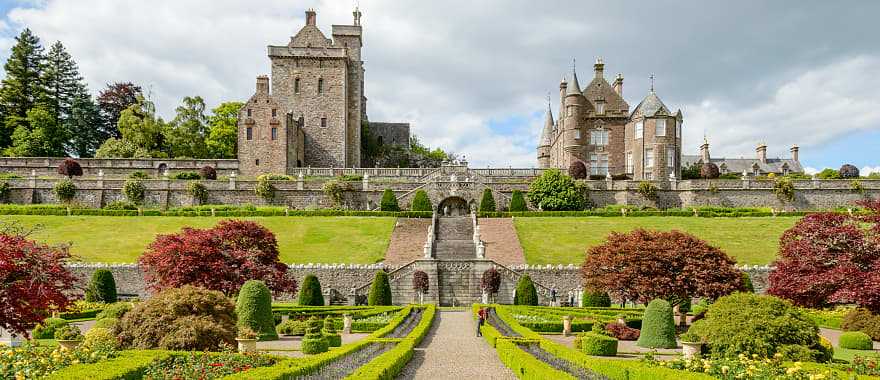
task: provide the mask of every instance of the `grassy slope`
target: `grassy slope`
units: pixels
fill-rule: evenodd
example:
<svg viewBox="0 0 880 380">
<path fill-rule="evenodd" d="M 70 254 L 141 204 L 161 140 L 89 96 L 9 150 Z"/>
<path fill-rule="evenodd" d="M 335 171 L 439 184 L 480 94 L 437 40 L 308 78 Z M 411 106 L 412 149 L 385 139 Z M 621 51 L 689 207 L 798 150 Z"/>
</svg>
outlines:
<svg viewBox="0 0 880 380">
<path fill-rule="evenodd" d="M 202 217 L 117 217 L 83 216 L 68 217 L 52 216 L 1 216 L 2 221 L 17 220 L 27 227 L 39 224 L 44 227 L 32 236 L 36 240 L 52 243 L 72 242 L 72 254 L 86 262 L 134 262 L 157 234 L 178 232 L 184 226 L 202 228 L 214 226 L 222 218 Z M 376 217 L 253 217 L 244 219 L 256 221 L 274 232 L 278 241 L 282 261 L 286 263 L 373 263 L 383 259 L 396 218 Z"/>
<path fill-rule="evenodd" d="M 622 232 L 641 227 L 646 229 L 667 230 L 675 229 L 691 233 L 718 247 L 736 259 L 739 264 L 767 264 L 773 261 L 776 256 L 779 236 L 799 219 L 795 217 L 713 218 L 678 217 L 583 217 L 579 218 L 569 217 L 546 218 L 540 217 L 522 217 L 514 221 L 528 264 L 582 264 L 587 248 L 603 243 L 609 233 L 613 231 Z"/>
</svg>

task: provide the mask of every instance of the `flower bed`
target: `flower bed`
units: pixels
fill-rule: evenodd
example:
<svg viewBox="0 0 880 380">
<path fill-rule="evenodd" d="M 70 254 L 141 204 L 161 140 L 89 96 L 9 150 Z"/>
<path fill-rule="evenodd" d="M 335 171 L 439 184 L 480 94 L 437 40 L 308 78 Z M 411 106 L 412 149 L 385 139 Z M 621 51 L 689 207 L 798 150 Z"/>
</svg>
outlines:
<svg viewBox="0 0 880 380">
<path fill-rule="evenodd" d="M 688 359 L 656 360 L 650 355 L 646 356 L 645 363 L 652 366 L 705 374 L 718 378 L 727 379 L 738 379 L 742 378 L 757 379 L 803 380 L 844 378 L 841 373 L 830 367 L 814 363 L 805 364 L 800 362 L 788 363 L 782 361 L 782 355 L 778 354 L 772 358 L 761 358 L 756 355 L 750 356 L 741 354 L 736 358 L 728 358 L 706 359 L 700 358 Z"/>
<path fill-rule="evenodd" d="M 72 350 L 66 350 L 59 348 L 50 348 L 29 344 L 16 348 L 0 348 L 0 378 L 7 379 L 29 379 L 47 376 L 63 368 L 80 363 L 94 363 L 115 357 L 116 353 L 110 350 L 91 350 L 85 347 Z"/>
<path fill-rule="evenodd" d="M 214 379 L 260 367 L 272 366 L 276 360 L 272 357 L 264 355 L 240 354 L 225 353 L 221 354 L 207 353 L 192 353 L 180 354 L 176 353 L 162 360 L 155 361 L 145 368 L 142 378 L 152 380 L 177 379 L 198 379 L 207 380 Z"/>
</svg>

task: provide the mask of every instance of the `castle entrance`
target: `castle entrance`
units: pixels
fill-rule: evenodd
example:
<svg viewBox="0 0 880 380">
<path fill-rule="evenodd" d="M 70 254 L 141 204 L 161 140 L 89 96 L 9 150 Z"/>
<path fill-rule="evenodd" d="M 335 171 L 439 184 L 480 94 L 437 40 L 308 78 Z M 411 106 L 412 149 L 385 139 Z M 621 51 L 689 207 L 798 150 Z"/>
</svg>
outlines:
<svg viewBox="0 0 880 380">
<path fill-rule="evenodd" d="M 469 214 L 470 212 L 469 206 L 466 200 L 457 196 L 452 196 L 446 198 L 439 203 L 437 211 L 441 216 L 464 216 Z"/>
</svg>

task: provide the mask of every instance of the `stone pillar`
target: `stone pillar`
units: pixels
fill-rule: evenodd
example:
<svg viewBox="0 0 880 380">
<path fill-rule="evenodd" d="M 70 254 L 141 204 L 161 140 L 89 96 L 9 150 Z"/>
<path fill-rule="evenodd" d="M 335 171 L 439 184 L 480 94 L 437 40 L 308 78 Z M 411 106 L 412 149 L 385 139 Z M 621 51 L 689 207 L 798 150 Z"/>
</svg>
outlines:
<svg viewBox="0 0 880 380">
<path fill-rule="evenodd" d="M 97 207 L 101 209 L 104 205 L 104 198 L 105 194 L 104 185 L 104 174 L 103 170 L 99 170 L 98 174 L 97 183 L 98 192 L 97 199 Z"/>
<path fill-rule="evenodd" d="M 160 191 L 160 206 L 162 210 L 167 210 L 169 205 L 170 191 L 170 183 L 169 178 L 166 172 L 163 176 L 163 187 Z"/>
<path fill-rule="evenodd" d="M 563 323 L 563 336 L 570 336 L 572 331 L 571 330 L 571 317 L 569 316 L 564 316 L 562 317 Z"/>
<path fill-rule="evenodd" d="M 36 189 L 36 171 L 32 169 L 30 175 L 28 179 L 28 184 L 29 188 L 28 192 L 30 193 L 29 200 L 28 204 L 29 203 L 31 204 L 36 203 L 35 200 L 37 192 Z"/>
<path fill-rule="evenodd" d="M 576 294 L 577 300 L 576 300 L 578 307 L 584 307 L 583 300 L 583 295 L 584 291 L 582 287 L 579 286 L 577 289 Z"/>
<path fill-rule="evenodd" d="M 477 258 L 482 259 L 486 258 L 485 257 L 485 247 L 484 242 L 480 241 L 476 248 L 476 252 Z"/>
<path fill-rule="evenodd" d="M 303 190 L 304 188 L 304 178 L 302 172 L 300 172 L 297 178 L 297 190 Z"/>
<path fill-rule="evenodd" d="M 232 172 L 229 177 L 228 190 L 235 190 L 236 188 L 236 173 L 234 172 Z"/>
<path fill-rule="evenodd" d="M 349 314 L 344 314 L 343 319 L 343 328 L 342 332 L 345 334 L 350 334 L 352 331 L 352 316 Z"/>
<path fill-rule="evenodd" d="M 362 185 L 363 191 L 368 191 L 370 190 L 369 179 L 369 174 L 365 173 L 362 180 Z"/>
</svg>

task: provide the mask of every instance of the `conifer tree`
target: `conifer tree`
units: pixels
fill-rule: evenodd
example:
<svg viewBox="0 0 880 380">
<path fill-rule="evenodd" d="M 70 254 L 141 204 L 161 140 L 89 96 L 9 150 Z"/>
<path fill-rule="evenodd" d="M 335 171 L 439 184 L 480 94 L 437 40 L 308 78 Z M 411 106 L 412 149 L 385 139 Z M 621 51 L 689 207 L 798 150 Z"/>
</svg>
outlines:
<svg viewBox="0 0 880 380">
<path fill-rule="evenodd" d="M 83 157 L 92 156 L 97 148 L 105 139 L 101 132 L 101 121 L 99 111 L 89 95 L 87 87 L 79 71 L 76 63 L 60 41 L 53 43 L 46 55 L 45 63 L 40 78 L 44 91 L 38 102 L 54 116 L 56 125 L 66 130 L 67 137 L 63 149 L 68 153 Z"/>
<path fill-rule="evenodd" d="M 16 42 L 4 67 L 6 75 L 0 86 L 0 106 L 3 112 L 2 128 L 0 128 L 0 147 L 10 147 L 13 132 L 20 126 L 27 126 L 27 114 L 35 105 L 43 92 L 40 78 L 45 57 L 39 38 L 26 27 L 19 36 L 15 38 Z"/>
</svg>

